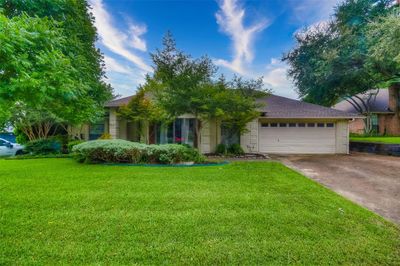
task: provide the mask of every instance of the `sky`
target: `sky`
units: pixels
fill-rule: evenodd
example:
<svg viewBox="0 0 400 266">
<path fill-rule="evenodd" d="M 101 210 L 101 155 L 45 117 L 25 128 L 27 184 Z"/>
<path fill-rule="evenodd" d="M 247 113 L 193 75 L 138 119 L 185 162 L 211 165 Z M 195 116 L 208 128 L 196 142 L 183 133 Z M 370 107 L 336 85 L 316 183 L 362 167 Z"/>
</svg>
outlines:
<svg viewBox="0 0 400 266">
<path fill-rule="evenodd" d="M 262 77 L 266 88 L 271 88 L 274 94 L 296 99 L 298 95 L 292 82 L 287 76 L 288 65 L 281 61 L 283 54 L 287 52 L 295 45 L 294 34 L 303 28 L 328 20 L 340 0 L 177 0 L 89 0 L 99 38 L 96 45 L 104 55 L 107 80 L 112 86 L 119 97 L 132 95 L 140 84 L 144 82 L 145 75 L 152 72 L 152 65 L 150 54 L 158 48 L 162 48 L 162 38 L 168 30 L 172 33 L 179 49 L 195 57 L 199 57 L 205 55 L 209 56 L 218 67 L 218 74 L 224 74 L 228 79 L 236 74 L 247 79 Z"/>
</svg>

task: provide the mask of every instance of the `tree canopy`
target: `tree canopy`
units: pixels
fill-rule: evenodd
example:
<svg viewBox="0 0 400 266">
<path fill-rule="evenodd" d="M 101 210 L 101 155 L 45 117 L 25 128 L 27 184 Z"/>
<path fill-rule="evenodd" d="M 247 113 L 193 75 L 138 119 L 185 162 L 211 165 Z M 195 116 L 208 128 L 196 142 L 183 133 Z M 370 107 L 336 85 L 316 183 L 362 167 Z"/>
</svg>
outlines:
<svg viewBox="0 0 400 266">
<path fill-rule="evenodd" d="M 288 74 L 294 81 L 300 96 L 307 101 L 328 106 L 332 105 L 341 99 L 379 87 L 383 81 L 392 79 L 396 75 L 395 71 L 388 72 L 381 66 L 384 59 L 385 68 L 389 68 L 396 64 L 389 56 L 382 57 L 384 51 L 379 47 L 381 40 L 394 37 L 385 34 L 395 34 L 394 25 L 386 25 L 390 30 L 386 29 L 379 33 L 381 37 L 373 32 L 373 28 L 379 27 L 386 16 L 393 11 L 392 0 L 346 0 L 336 7 L 332 20 L 304 30 L 295 35 L 297 45 L 291 51 L 284 55 L 283 59 L 289 63 L 290 68 Z M 400 51 L 400 43 L 391 41 L 391 51 Z M 392 22 L 400 20 L 398 16 L 392 16 Z M 381 51 L 380 55 L 377 50 Z"/>
<path fill-rule="evenodd" d="M 33 1 L 11 0 L 0 0 L 0 64 L 0 106 L 3 124 L 5 120 L 11 121 L 15 127 L 22 126 L 20 121 L 31 121 L 23 126 L 33 127 L 37 130 L 33 138 L 43 137 L 36 133 L 46 123 L 50 123 L 64 125 L 69 124 L 76 125 L 97 120 L 104 113 L 103 104 L 112 97 L 112 88 L 103 81 L 105 73 L 102 56 L 99 51 L 94 45 L 96 38 L 96 31 L 93 25 L 93 17 L 88 11 L 88 6 L 85 0 L 41 0 Z"/>
<path fill-rule="evenodd" d="M 213 118 L 222 120 L 226 125 L 241 131 L 245 131 L 246 124 L 258 116 L 256 98 L 261 96 L 265 96 L 267 91 L 263 87 L 262 79 L 254 80 L 246 80 L 236 77 L 231 81 L 226 81 L 224 77 L 216 78 L 217 68 L 209 58 L 205 56 L 195 59 L 181 51 L 177 49 L 175 41 L 170 33 L 167 33 L 163 41 L 163 49 L 151 54 L 153 62 L 154 74 L 147 76 L 145 84 L 141 88 L 140 93 L 144 92 L 149 94 L 152 100 L 162 111 L 162 121 L 172 121 L 180 115 L 189 114 L 193 115 L 198 121 L 202 120 L 204 122 Z M 136 106 L 138 98 L 134 97 L 130 103 L 131 107 Z M 197 136 L 201 127 L 201 123 L 196 123 L 195 128 Z M 126 113 L 124 106 L 121 113 Z M 148 108 L 144 113 L 148 113 Z"/>
</svg>

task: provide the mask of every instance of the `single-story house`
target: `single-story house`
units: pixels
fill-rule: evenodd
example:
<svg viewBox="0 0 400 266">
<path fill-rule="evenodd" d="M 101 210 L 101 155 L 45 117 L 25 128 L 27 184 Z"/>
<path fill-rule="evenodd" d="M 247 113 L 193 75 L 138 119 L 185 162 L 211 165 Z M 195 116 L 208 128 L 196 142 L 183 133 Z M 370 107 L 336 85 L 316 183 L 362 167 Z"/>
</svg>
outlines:
<svg viewBox="0 0 400 266">
<path fill-rule="evenodd" d="M 392 87 L 387 89 L 371 90 L 364 93 L 352 97 L 352 103 L 346 100 L 344 100 L 333 106 L 333 108 L 341 111 L 360 114 L 365 116 L 369 112 L 373 131 L 382 135 L 400 135 L 400 88 Z M 349 123 L 350 133 L 361 134 L 365 133 L 365 124 L 363 118 L 359 118 Z M 358 106 L 357 109 L 354 105 Z"/>
<path fill-rule="evenodd" d="M 239 143 L 245 152 L 258 153 L 311 154 L 332 154 L 336 153 L 347 154 L 349 150 L 349 131 L 348 126 L 350 121 L 360 116 L 355 114 L 287 98 L 275 95 L 270 95 L 257 100 L 265 105 L 260 110 L 260 116 L 248 124 L 247 131 L 241 135 L 225 128 L 222 122 L 217 120 L 201 121 L 201 129 L 198 138 L 198 147 L 202 153 L 211 153 L 215 151 L 217 145 L 221 143 L 228 144 Z M 111 101 L 106 104 L 108 112 L 105 122 L 89 126 L 85 130 L 87 139 L 95 139 L 105 132 L 110 134 L 114 138 L 145 142 L 150 144 L 179 143 L 194 144 L 195 130 L 195 118 L 189 114 L 181 116 L 171 124 L 167 125 L 147 124 L 144 134 L 139 134 L 137 123 L 128 121 L 118 115 L 117 111 L 120 106 L 128 104 L 132 96 Z"/>
</svg>

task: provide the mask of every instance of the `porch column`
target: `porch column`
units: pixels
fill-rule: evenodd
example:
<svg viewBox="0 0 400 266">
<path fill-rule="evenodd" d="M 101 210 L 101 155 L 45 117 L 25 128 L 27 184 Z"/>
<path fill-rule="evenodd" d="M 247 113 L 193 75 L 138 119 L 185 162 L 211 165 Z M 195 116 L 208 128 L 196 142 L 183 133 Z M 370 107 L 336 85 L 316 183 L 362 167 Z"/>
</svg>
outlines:
<svg viewBox="0 0 400 266">
<path fill-rule="evenodd" d="M 112 139 L 116 139 L 119 138 L 119 123 L 116 110 L 117 109 L 113 108 L 111 110 L 110 108 L 109 119 L 109 134 L 110 134 Z"/>
</svg>

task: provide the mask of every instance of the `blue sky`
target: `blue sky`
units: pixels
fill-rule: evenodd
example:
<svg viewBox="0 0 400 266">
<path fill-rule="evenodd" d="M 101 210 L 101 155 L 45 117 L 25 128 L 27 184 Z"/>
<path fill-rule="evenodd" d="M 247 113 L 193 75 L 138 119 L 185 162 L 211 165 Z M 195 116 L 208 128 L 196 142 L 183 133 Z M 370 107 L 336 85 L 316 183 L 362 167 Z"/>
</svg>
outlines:
<svg viewBox="0 0 400 266">
<path fill-rule="evenodd" d="M 162 38 L 166 31 L 170 30 L 176 39 L 178 48 L 196 57 L 207 54 L 219 68 L 219 72 L 230 78 L 235 73 L 246 78 L 254 78 L 263 76 L 266 87 L 271 88 L 275 94 L 293 98 L 298 98 L 292 83 L 287 77 L 287 65 L 279 61 L 283 53 L 288 51 L 294 44 L 293 34 L 301 28 L 325 21 L 329 18 L 339 0 L 254 0 L 250 1 L 240 0 L 89 0 L 95 19 L 95 25 L 98 31 L 99 39 L 97 45 L 104 54 L 107 72 L 108 82 L 115 88 L 115 93 L 121 96 L 125 96 L 133 94 L 139 84 L 143 82 L 145 74 L 152 71 L 149 53 L 161 47 Z"/>
</svg>

